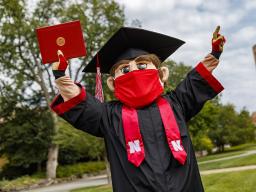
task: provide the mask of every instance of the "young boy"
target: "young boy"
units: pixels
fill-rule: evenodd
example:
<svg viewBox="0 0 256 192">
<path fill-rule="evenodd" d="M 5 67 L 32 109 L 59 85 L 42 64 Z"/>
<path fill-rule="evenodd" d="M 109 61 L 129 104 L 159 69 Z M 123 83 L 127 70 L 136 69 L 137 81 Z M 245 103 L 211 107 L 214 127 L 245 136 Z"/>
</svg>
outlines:
<svg viewBox="0 0 256 192">
<path fill-rule="evenodd" d="M 62 53 L 58 53 L 60 59 L 58 63 L 53 64 L 53 71 L 60 94 L 52 103 L 51 108 L 59 115 L 75 127 L 96 136 L 104 137 L 112 175 L 113 191 L 120 192 L 178 192 L 182 191 L 189 192 L 199 192 L 204 191 L 190 137 L 187 128 L 186 123 L 200 111 L 206 101 L 215 97 L 223 88 L 211 73 L 219 63 L 218 59 L 223 49 L 224 37 L 218 34 L 219 27 L 215 30 L 212 41 L 212 52 L 203 59 L 174 90 L 167 94 L 163 94 L 163 87 L 169 76 L 168 68 L 159 66 L 162 62 L 184 43 L 183 41 L 161 34 L 141 29 L 123 27 L 113 35 L 86 67 L 84 72 L 96 72 L 96 62 L 100 61 L 102 73 L 111 73 L 106 83 L 113 92 L 118 100 L 106 103 L 102 103 L 86 91 L 82 85 L 74 83 L 65 73 L 67 63 Z"/>
</svg>

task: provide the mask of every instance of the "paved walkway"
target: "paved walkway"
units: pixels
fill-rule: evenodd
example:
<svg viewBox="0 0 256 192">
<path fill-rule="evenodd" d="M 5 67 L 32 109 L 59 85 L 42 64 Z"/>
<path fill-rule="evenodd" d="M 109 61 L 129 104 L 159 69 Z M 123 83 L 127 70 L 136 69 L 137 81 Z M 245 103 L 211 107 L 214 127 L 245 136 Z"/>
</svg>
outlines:
<svg viewBox="0 0 256 192">
<path fill-rule="evenodd" d="M 107 183 L 107 175 L 102 175 L 100 176 L 87 178 L 81 179 L 71 182 L 67 183 L 63 183 L 40 188 L 31 190 L 26 190 L 21 192 L 69 192 L 74 189 L 77 189 L 87 187 L 97 186 L 102 185 L 106 185 Z"/>
<path fill-rule="evenodd" d="M 24 192 L 70 192 L 71 190 L 81 188 L 94 186 L 105 185 L 107 184 L 107 175 L 101 175 L 101 176 L 86 178 L 80 179 L 72 182 L 59 184 L 53 185 L 52 186 L 44 187 L 36 189 L 23 191 Z M 256 165 L 252 165 L 248 166 L 244 166 L 238 167 L 226 168 L 210 170 L 201 171 L 200 174 L 202 175 L 206 175 L 218 173 L 232 172 L 236 171 L 249 170 L 255 169 L 256 171 Z M 239 155 L 235 155 L 228 157 L 205 161 L 198 163 L 201 164 L 215 162 L 237 158 L 244 157 L 250 155 L 256 154 L 256 150 L 251 150 Z"/>
<path fill-rule="evenodd" d="M 70 192 L 70 190 L 82 188 L 87 187 L 97 186 L 102 185 L 106 185 L 107 183 L 107 176 L 105 175 L 100 175 L 102 176 L 93 177 L 89 178 L 81 179 L 71 182 L 62 184 L 58 184 L 46 187 L 30 190 L 22 191 L 25 192 Z M 256 165 L 251 165 L 249 166 L 245 166 L 228 168 L 218 169 L 201 171 L 200 174 L 202 175 L 206 175 L 218 173 L 232 172 L 236 171 L 251 170 L 255 169 L 256 171 Z"/>
</svg>

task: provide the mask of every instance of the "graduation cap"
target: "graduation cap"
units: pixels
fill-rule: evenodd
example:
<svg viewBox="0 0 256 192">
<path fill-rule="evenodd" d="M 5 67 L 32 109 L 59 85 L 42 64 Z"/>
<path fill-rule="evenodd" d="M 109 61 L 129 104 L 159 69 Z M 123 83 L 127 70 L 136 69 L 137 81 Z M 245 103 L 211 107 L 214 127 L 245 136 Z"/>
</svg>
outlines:
<svg viewBox="0 0 256 192">
<path fill-rule="evenodd" d="M 162 34 L 142 29 L 139 28 L 121 27 L 107 42 L 99 51 L 87 65 L 83 71 L 84 72 L 96 72 L 97 62 L 100 62 L 101 73 L 108 73 L 114 64 L 119 61 L 125 59 L 132 59 L 145 54 L 153 54 L 157 55 L 162 62 L 178 49 L 182 45 L 186 42 L 173 37 Z"/>
</svg>

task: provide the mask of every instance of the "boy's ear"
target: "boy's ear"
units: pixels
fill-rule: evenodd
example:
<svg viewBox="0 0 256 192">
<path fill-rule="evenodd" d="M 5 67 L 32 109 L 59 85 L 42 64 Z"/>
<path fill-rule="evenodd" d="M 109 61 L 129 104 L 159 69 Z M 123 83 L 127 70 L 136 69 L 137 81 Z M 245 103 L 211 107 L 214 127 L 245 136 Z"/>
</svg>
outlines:
<svg viewBox="0 0 256 192">
<path fill-rule="evenodd" d="M 159 68 L 160 78 L 163 83 L 167 82 L 169 77 L 169 69 L 167 67 L 163 66 Z"/>
<path fill-rule="evenodd" d="M 115 90 L 114 85 L 114 78 L 111 76 L 110 75 L 107 79 L 107 85 L 109 89 L 113 92 L 114 92 L 114 88 Z"/>
</svg>

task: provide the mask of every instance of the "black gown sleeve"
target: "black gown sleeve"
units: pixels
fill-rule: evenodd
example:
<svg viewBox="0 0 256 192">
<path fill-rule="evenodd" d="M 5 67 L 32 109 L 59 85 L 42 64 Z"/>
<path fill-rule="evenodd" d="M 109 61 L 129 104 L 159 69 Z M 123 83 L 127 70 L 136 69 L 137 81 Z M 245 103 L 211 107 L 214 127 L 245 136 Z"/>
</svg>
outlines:
<svg viewBox="0 0 256 192">
<path fill-rule="evenodd" d="M 202 108 L 205 102 L 213 98 L 224 89 L 220 82 L 213 76 L 211 72 L 207 70 L 207 68 L 202 64 L 204 63 L 199 63 L 195 68 L 191 70 L 183 81 L 177 86 L 175 90 L 171 92 L 171 96 L 175 97 L 176 101 L 177 100 L 181 107 L 186 121 L 188 121 L 199 112 Z"/>
<path fill-rule="evenodd" d="M 86 92 L 84 88 L 80 85 L 78 85 L 81 89 L 81 90 L 80 94 L 73 98 L 65 102 L 64 102 L 62 97 L 59 95 L 54 99 L 51 105 L 51 109 L 68 122 L 76 128 L 98 137 L 103 137 L 104 133 L 100 125 L 101 119 L 102 119 L 103 109 L 104 104 L 102 103 L 97 99 L 93 96 Z"/>
</svg>

